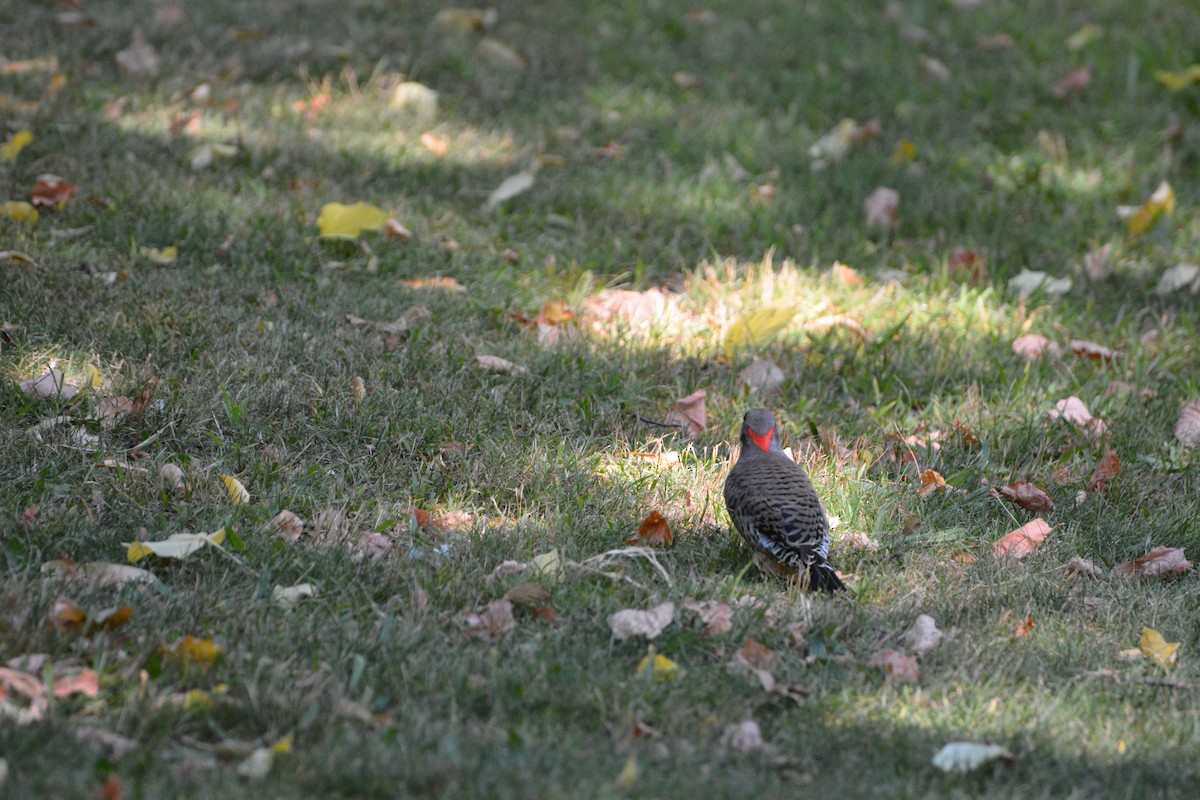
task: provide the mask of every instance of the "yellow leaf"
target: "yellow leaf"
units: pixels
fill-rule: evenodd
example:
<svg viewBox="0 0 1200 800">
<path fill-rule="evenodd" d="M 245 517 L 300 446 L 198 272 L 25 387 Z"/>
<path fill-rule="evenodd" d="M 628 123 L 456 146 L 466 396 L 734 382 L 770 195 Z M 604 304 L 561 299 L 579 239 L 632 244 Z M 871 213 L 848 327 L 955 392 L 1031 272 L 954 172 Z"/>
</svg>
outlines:
<svg viewBox="0 0 1200 800">
<path fill-rule="evenodd" d="M 193 689 L 186 693 L 183 700 L 183 708 L 187 711 L 197 713 L 204 713 L 208 711 L 212 708 L 213 702 L 211 696 L 205 691 L 198 689 Z"/>
<path fill-rule="evenodd" d="M 138 542 L 134 542 L 129 544 L 127 551 L 127 560 L 131 563 L 135 563 L 149 556 L 154 554 L 153 550 L 142 543 Z"/>
<path fill-rule="evenodd" d="M 99 389 L 103 381 L 100 371 L 94 366 L 90 364 L 86 366 L 86 373 L 89 385 L 94 389 Z"/>
<path fill-rule="evenodd" d="M 897 165 L 913 161 L 916 157 L 916 147 L 914 143 L 906 138 L 902 138 L 896 144 L 891 156 L 891 163 Z"/>
<path fill-rule="evenodd" d="M 679 668 L 676 662 L 661 654 L 648 654 L 638 663 L 637 674 L 642 675 L 649 675 L 661 680 L 672 676 Z"/>
<path fill-rule="evenodd" d="M 732 324 L 724 337 L 724 346 L 727 353 L 732 354 L 738 347 L 759 345 L 768 341 L 784 330 L 791 321 L 796 311 L 795 307 L 769 306 L 740 316 Z"/>
<path fill-rule="evenodd" d="M 215 644 L 212 639 L 199 639 L 187 634 L 171 651 L 182 660 L 189 663 L 205 665 L 210 664 L 223 654 L 223 648 Z"/>
<path fill-rule="evenodd" d="M 249 502 L 250 496 L 243 484 L 235 477 L 228 475 L 221 475 L 221 478 L 231 499 L 231 503 L 236 506 Z"/>
<path fill-rule="evenodd" d="M 317 221 L 321 237 L 351 239 L 355 238 L 364 230 L 381 230 L 389 219 L 384 211 L 371 204 L 359 202 L 351 205 L 345 205 L 338 203 L 327 203 L 322 207 Z"/>
<path fill-rule="evenodd" d="M 1175 193 L 1168 182 L 1163 181 L 1147 201 L 1136 210 L 1128 220 L 1128 229 L 1132 235 L 1140 235 L 1154 226 L 1162 216 L 1172 214 L 1175 208 Z"/>
<path fill-rule="evenodd" d="M 1139 644 L 1139 648 L 1144 655 L 1151 659 L 1168 673 L 1175 664 L 1180 642 L 1168 643 L 1160 633 L 1148 627 L 1143 627 L 1142 635 Z"/>
<path fill-rule="evenodd" d="M 561 557 L 558 549 L 555 548 L 532 558 L 531 567 L 541 574 L 544 579 L 551 583 L 556 583 L 560 580 L 562 573 Z"/>
<path fill-rule="evenodd" d="M 163 541 L 134 542 L 127 545 L 127 558 L 131 563 L 135 563 L 151 555 L 171 559 L 184 559 L 197 550 L 209 545 L 220 545 L 226 537 L 224 529 L 211 534 L 175 533 Z"/>
<path fill-rule="evenodd" d="M 294 740 L 294 734 L 289 733 L 273 744 L 272 749 L 275 753 L 289 753 L 292 751 Z"/>
<path fill-rule="evenodd" d="M 13 162 L 24 148 L 34 140 L 33 134 L 27 130 L 22 130 L 13 134 L 11 138 L 0 147 L 0 158 L 7 162 Z"/>
<path fill-rule="evenodd" d="M 156 264 L 167 265 L 174 263 L 178 255 L 177 247 L 173 246 L 162 248 L 140 247 L 139 254 Z"/>
<path fill-rule="evenodd" d="M 1200 64 L 1194 64 L 1180 72 L 1156 71 L 1154 75 L 1155 79 L 1172 91 L 1179 91 L 1195 83 L 1200 82 Z"/>
<path fill-rule="evenodd" d="M 1090 23 L 1085 25 L 1067 38 L 1066 42 L 1068 50 L 1075 52 L 1081 50 L 1100 36 L 1103 32 L 1103 28 L 1095 23 Z"/>
<path fill-rule="evenodd" d="M 24 201 L 5 201 L 0 204 L 0 216 L 6 216 L 20 222 L 27 222 L 36 223 L 39 218 L 39 214 L 35 207 L 29 203 Z"/>
</svg>

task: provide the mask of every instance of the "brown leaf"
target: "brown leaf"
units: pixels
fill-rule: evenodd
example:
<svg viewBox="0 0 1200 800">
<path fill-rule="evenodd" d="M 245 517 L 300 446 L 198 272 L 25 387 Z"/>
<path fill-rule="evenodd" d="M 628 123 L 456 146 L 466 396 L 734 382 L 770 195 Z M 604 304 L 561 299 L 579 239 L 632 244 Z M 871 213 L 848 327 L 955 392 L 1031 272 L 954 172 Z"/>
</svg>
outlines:
<svg viewBox="0 0 1200 800">
<path fill-rule="evenodd" d="M 513 605 L 511 601 L 504 599 L 489 602 L 483 610 L 479 611 L 465 612 L 462 617 L 466 626 L 466 634 L 473 636 L 489 639 L 499 639 L 515 629 L 516 621 L 513 615 Z"/>
<path fill-rule="evenodd" d="M 781 665 L 781 657 L 765 646 L 751 638 L 747 638 L 738 654 L 737 658 L 756 669 L 771 671 L 778 669 Z"/>
<path fill-rule="evenodd" d="M 1155 399 L 1158 395 L 1157 390 L 1142 388 L 1124 381 L 1114 380 L 1106 387 L 1105 394 L 1105 398 L 1110 398 L 1116 395 L 1132 395 L 1137 397 L 1142 400 L 1148 400 Z"/>
<path fill-rule="evenodd" d="M 1059 351 L 1058 345 L 1041 334 L 1025 334 L 1014 340 L 1012 344 L 1013 352 L 1028 360 L 1034 360 L 1044 355 L 1055 356 Z"/>
<path fill-rule="evenodd" d="M 879 550 L 879 544 L 867 534 L 863 532 L 851 532 L 844 535 L 838 540 L 837 545 L 838 549 L 842 551 L 865 551 L 870 552 Z"/>
<path fill-rule="evenodd" d="M 691 394 L 677 401 L 671 410 L 667 413 L 665 422 L 681 426 L 690 436 L 694 436 L 706 430 L 706 407 L 705 403 L 706 393 L 705 389 L 699 389 Z"/>
<path fill-rule="evenodd" d="M 90 697 L 94 697 L 98 694 L 99 688 L 98 674 L 94 670 L 84 669 L 74 674 L 55 678 L 53 692 L 55 697 L 63 697 L 73 694 L 84 694 Z"/>
<path fill-rule="evenodd" d="M 267 525 L 279 537 L 289 544 L 295 544 L 302 535 L 305 523 L 303 519 L 289 510 L 283 509 Z"/>
<path fill-rule="evenodd" d="M 63 634 L 76 632 L 82 629 L 87 619 L 87 613 L 67 597 L 61 596 L 55 600 L 51 610 L 50 617 L 52 623 L 57 631 Z"/>
<path fill-rule="evenodd" d="M 1053 96 L 1060 99 L 1081 93 L 1089 87 L 1092 80 L 1092 70 L 1086 66 L 1082 66 L 1070 71 L 1051 87 L 1050 91 Z"/>
<path fill-rule="evenodd" d="M 841 285 L 852 287 L 863 286 L 863 280 L 853 268 L 839 261 L 835 261 L 830 270 L 830 276 L 833 281 Z"/>
<path fill-rule="evenodd" d="M 552 607 L 542 604 L 533 606 L 532 613 L 535 618 L 547 622 L 553 623 L 560 621 L 560 616 Z"/>
<path fill-rule="evenodd" d="M 1100 361 L 1111 361 L 1116 358 L 1120 357 L 1122 353 L 1093 342 L 1081 340 L 1070 340 L 1069 347 L 1075 355 L 1082 357 Z"/>
<path fill-rule="evenodd" d="M 1001 486 L 998 490 L 1002 496 L 1029 511 L 1036 513 L 1046 513 L 1054 510 L 1054 503 L 1045 491 L 1033 484 L 1026 481 L 1019 481 L 1008 486 Z"/>
<path fill-rule="evenodd" d="M 978 251 L 968 247 L 955 247 L 950 252 L 947 258 L 947 270 L 951 277 L 957 278 L 961 277 L 975 284 L 983 284 L 987 282 L 989 273 L 986 258 Z"/>
<path fill-rule="evenodd" d="M 1008 556 L 1019 559 L 1027 555 L 1038 547 L 1052 529 L 1043 519 L 1039 517 L 1010 532 L 994 543 L 993 551 L 996 556 Z"/>
<path fill-rule="evenodd" d="M 637 539 L 626 542 L 630 544 L 640 544 L 653 547 L 660 546 L 670 546 L 674 541 L 674 536 L 665 517 L 659 511 L 653 511 L 639 523 Z"/>
<path fill-rule="evenodd" d="M 539 605 L 550 598 L 550 593 L 540 582 L 526 582 L 510 588 L 501 598 L 517 605 Z"/>
<path fill-rule="evenodd" d="M 1174 428 L 1174 436 L 1184 447 L 1191 448 L 1200 447 L 1200 398 L 1185 406 L 1182 410 Z"/>
<path fill-rule="evenodd" d="M 456 292 L 462 292 L 467 289 L 453 277 L 433 276 L 399 280 L 401 285 L 411 289 L 422 290 L 438 290 Z"/>
<path fill-rule="evenodd" d="M 870 665 L 879 668 L 885 672 L 890 680 L 898 683 L 909 682 L 915 682 L 919 680 L 919 668 L 915 658 L 894 650 L 886 649 L 878 652 L 871 658 Z"/>
<path fill-rule="evenodd" d="M 1088 484 L 1088 490 L 1103 494 L 1108 491 L 1108 482 L 1113 478 L 1121 474 L 1120 461 L 1114 450 L 1107 449 L 1101 458 Z"/>
<path fill-rule="evenodd" d="M 1179 574 L 1191 571 L 1193 565 L 1185 556 L 1183 548 L 1170 548 L 1161 546 L 1155 548 L 1140 558 L 1115 565 L 1110 572 L 1113 576 L 1130 578 L 1135 577 L 1148 578 L 1162 575 Z"/>
<path fill-rule="evenodd" d="M 1032 616 L 1027 616 L 1023 621 L 1019 622 L 1014 631 L 1014 636 L 1017 638 L 1021 638 L 1030 634 L 1033 630 L 1035 626 L 1035 622 Z"/>
<path fill-rule="evenodd" d="M 919 495 L 924 496 L 939 490 L 945 491 L 947 486 L 943 477 L 936 470 L 928 469 L 921 474 L 922 487 L 918 492 Z"/>
<path fill-rule="evenodd" d="M 51 207 L 64 205 L 76 192 L 76 186 L 55 175 L 43 174 L 38 177 L 31 192 L 31 203 L 35 208 Z"/>
<path fill-rule="evenodd" d="M 700 602 L 690 598 L 683 601 L 682 608 L 697 615 L 703 625 L 703 633 L 707 635 L 722 635 L 731 631 L 733 609 L 727 604 L 722 602 L 709 600 Z"/>
<path fill-rule="evenodd" d="M 128 606 L 118 606 L 99 611 L 91 615 L 87 624 L 87 630 L 89 634 L 98 631 L 115 631 L 124 626 L 132 616 L 132 608 Z"/>
<path fill-rule="evenodd" d="M 384 227 L 387 237 L 398 239 L 405 244 L 413 239 L 413 233 L 397 219 L 393 218 L 386 219 Z M 448 281 L 453 279 L 444 279 Z"/>
</svg>

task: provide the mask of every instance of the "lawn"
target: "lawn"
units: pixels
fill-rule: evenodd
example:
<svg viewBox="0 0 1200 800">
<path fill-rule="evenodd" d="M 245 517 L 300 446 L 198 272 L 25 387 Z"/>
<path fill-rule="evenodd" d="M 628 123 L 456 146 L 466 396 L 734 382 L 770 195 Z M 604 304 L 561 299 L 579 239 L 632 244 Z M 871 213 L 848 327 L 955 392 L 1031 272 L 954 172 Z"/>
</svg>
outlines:
<svg viewBox="0 0 1200 800">
<path fill-rule="evenodd" d="M 0 791 L 6 798 L 391 797 L 1188 797 L 1200 778 L 1200 584 L 1185 564 L 1144 578 L 1111 571 L 1160 547 L 1200 552 L 1200 381 L 1200 83 L 1193 74 L 1200 16 L 1184 2 L 793 2 L 502 3 L 479 11 L 418 2 L 0 3 L 0 264 Z M 721 492 L 745 409 L 769 407 L 835 521 L 832 558 L 851 590 L 828 599 L 759 575 L 728 519 Z M 996 743 L 1008 754 L 957 774 L 932 763 L 949 742 Z M 608 620 L 622 609 L 658 610 L 661 631 L 619 639 Z M 997 554 L 1000 537 L 1041 518 L 1050 532 L 1027 556 Z M 366 229 L 328 237 L 335 204 L 369 204 Z M 921 641 L 922 614 L 943 634 Z M 1096 574 L 1063 568 L 1079 556 Z"/>
</svg>

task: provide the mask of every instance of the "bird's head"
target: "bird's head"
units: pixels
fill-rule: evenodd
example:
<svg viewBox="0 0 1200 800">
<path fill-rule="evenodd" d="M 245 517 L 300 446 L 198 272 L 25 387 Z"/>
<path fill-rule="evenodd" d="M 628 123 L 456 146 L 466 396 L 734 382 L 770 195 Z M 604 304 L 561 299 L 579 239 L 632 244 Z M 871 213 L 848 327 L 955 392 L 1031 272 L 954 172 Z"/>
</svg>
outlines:
<svg viewBox="0 0 1200 800">
<path fill-rule="evenodd" d="M 782 453 L 781 447 L 774 417 L 767 409 L 757 408 L 746 412 L 743 419 L 741 435 L 742 452 L 752 449 L 756 449 L 766 452 Z"/>
</svg>

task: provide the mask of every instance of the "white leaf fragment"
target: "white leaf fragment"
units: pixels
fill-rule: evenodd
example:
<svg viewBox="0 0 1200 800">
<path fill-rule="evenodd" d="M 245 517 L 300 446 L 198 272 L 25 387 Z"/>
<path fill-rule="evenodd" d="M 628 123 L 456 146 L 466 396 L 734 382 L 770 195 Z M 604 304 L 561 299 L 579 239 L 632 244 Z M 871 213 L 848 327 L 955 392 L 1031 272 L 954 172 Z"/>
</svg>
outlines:
<svg viewBox="0 0 1200 800">
<path fill-rule="evenodd" d="M 1044 272 L 1027 270 L 1023 268 L 1020 273 L 1009 281 L 1008 286 L 1009 290 L 1017 293 L 1019 297 L 1026 298 L 1039 290 L 1049 297 L 1058 297 L 1068 292 L 1072 286 L 1071 278 L 1055 278 Z"/>
<path fill-rule="evenodd" d="M 525 170 L 509 176 L 502 181 L 489 195 L 483 206 L 485 212 L 489 212 L 494 210 L 506 201 L 519 195 L 530 189 L 534 183 L 534 175 L 531 171 Z"/>
<path fill-rule="evenodd" d="M 952 742 L 943 746 L 933 758 L 932 763 L 941 770 L 949 773 L 966 774 L 991 761 L 999 759 L 1012 760 L 1013 756 L 1007 749 L 999 745 L 968 742 Z"/>
<path fill-rule="evenodd" d="M 624 640 L 633 636 L 643 636 L 648 639 L 654 639 L 672 622 L 675 611 L 674 603 L 668 601 L 650 609 L 645 610 L 627 609 L 616 612 L 608 617 L 608 622 L 614 637 L 619 640 Z"/>
<path fill-rule="evenodd" d="M 935 621 L 930 615 L 922 614 L 914 622 L 912 626 L 905 635 L 905 643 L 915 654 L 920 654 L 932 649 L 938 645 L 945 634 L 937 626 Z"/>
</svg>

